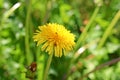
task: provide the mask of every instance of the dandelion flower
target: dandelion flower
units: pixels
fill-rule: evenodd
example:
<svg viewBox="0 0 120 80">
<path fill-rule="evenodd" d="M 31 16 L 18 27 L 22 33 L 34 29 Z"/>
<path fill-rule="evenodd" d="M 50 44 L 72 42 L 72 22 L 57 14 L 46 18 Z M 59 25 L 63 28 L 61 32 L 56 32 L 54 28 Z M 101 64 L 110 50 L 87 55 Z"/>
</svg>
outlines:
<svg viewBox="0 0 120 80">
<path fill-rule="evenodd" d="M 37 47 L 38 45 L 42 45 L 41 49 L 43 49 L 41 50 L 49 53 L 47 54 L 50 54 L 55 53 L 53 54 L 57 57 L 61 57 L 63 54 L 66 55 L 68 51 L 72 50 L 74 45 L 75 45 L 74 39 L 75 41 L 75 36 L 66 29 L 65 28 L 64 26 L 54 23 L 50 23 L 42 26 L 39 26 L 39 31 L 38 29 L 33 37 L 34 41 L 38 42 L 37 43 Z"/>
</svg>

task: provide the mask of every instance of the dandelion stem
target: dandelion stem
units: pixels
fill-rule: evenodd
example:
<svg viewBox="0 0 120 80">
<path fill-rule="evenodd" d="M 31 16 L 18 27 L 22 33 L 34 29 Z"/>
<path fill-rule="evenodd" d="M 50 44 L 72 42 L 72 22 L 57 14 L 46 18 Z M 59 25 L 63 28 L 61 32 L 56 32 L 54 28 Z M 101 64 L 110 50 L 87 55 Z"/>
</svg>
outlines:
<svg viewBox="0 0 120 80">
<path fill-rule="evenodd" d="M 47 80 L 48 70 L 49 72 L 50 65 L 52 61 L 53 53 L 49 56 L 47 63 L 47 64 L 44 75 L 43 80 Z"/>
</svg>

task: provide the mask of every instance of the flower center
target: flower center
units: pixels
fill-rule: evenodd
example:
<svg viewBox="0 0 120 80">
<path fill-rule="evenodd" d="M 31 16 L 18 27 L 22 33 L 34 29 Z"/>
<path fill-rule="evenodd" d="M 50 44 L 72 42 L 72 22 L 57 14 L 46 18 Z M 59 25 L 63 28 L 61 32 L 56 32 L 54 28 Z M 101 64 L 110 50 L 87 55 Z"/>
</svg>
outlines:
<svg viewBox="0 0 120 80">
<path fill-rule="evenodd" d="M 54 42 L 54 46 L 57 46 L 60 41 L 60 37 L 56 31 L 53 39 Z"/>
</svg>

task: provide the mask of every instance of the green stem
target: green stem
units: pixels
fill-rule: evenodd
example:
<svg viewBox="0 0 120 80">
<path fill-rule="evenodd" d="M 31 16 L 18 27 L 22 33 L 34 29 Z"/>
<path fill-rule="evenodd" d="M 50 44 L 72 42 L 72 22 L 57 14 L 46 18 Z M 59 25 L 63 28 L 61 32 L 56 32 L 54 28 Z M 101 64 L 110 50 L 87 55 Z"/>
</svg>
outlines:
<svg viewBox="0 0 120 80">
<path fill-rule="evenodd" d="M 27 63 L 29 64 L 30 63 L 29 58 L 30 51 L 29 44 L 29 25 L 30 19 L 31 7 L 31 0 L 28 0 L 28 1 L 27 5 L 28 3 L 27 12 L 25 24 L 25 33 L 26 31 L 25 40 L 25 46 L 26 48 L 25 47 L 26 51 L 26 55 Z"/>
<path fill-rule="evenodd" d="M 101 39 L 99 44 L 98 45 L 98 49 L 102 47 L 104 44 L 107 38 L 111 32 L 113 28 L 117 22 L 120 18 L 120 9 L 116 14 L 115 16 L 106 30 L 102 38 Z"/>
<path fill-rule="evenodd" d="M 87 34 L 87 32 L 94 20 L 96 16 L 99 11 L 100 7 L 98 5 L 95 9 L 93 14 L 92 17 L 91 17 L 89 22 L 86 26 L 83 32 L 80 36 L 76 44 L 75 49 L 75 53 L 77 51 L 81 44 L 84 40 Z"/>
<path fill-rule="evenodd" d="M 47 80 L 48 70 L 49 72 L 50 65 L 52 61 L 53 53 L 49 56 L 47 63 L 47 64 L 44 75 L 43 80 Z"/>
</svg>

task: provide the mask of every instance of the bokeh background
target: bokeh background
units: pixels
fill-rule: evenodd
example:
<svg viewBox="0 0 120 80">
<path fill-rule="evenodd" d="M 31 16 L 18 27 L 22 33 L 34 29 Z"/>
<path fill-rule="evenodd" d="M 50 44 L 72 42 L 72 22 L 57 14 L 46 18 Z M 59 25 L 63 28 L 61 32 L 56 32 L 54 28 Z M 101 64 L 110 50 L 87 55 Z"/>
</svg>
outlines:
<svg viewBox="0 0 120 80">
<path fill-rule="evenodd" d="M 33 36 L 35 31 L 38 27 L 38 26 L 43 25 L 50 22 L 51 23 L 55 23 L 62 24 L 76 36 L 76 38 L 75 42 L 77 43 L 78 39 L 84 31 L 89 26 L 87 30 L 85 36 L 83 33 L 84 39 L 78 44 L 78 48 L 74 51 L 80 50 L 76 53 L 77 52 L 70 52 L 67 56 L 63 56 L 60 58 L 53 57 L 53 58 L 49 72 L 48 80 L 80 80 L 81 77 L 91 71 L 95 69 L 97 65 L 98 66 L 100 65 L 101 69 L 98 69 L 89 74 L 90 75 L 84 76 L 84 80 L 120 80 L 120 64 L 119 59 L 118 59 L 116 64 L 112 60 L 119 58 L 120 55 L 120 19 L 119 21 L 120 16 L 120 12 L 118 12 L 120 9 L 120 0 L 0 0 L 0 80 L 30 80 L 25 77 L 25 74 L 26 70 L 25 66 L 29 66 L 32 62 L 36 62 L 37 64 L 37 68 L 36 75 L 34 80 L 42 80 L 44 71 L 47 61 L 49 55 L 46 53 L 41 51 L 40 46 L 36 46 L 36 44 L 33 40 Z M 106 36 L 106 37 L 105 41 L 101 39 L 104 37 L 102 36 Z M 103 65 L 100 64 L 108 63 L 106 62 L 110 62 L 110 63 Z M 114 26 L 111 28 L 109 27 Z M 101 43 L 102 45 L 99 44 Z"/>
</svg>

